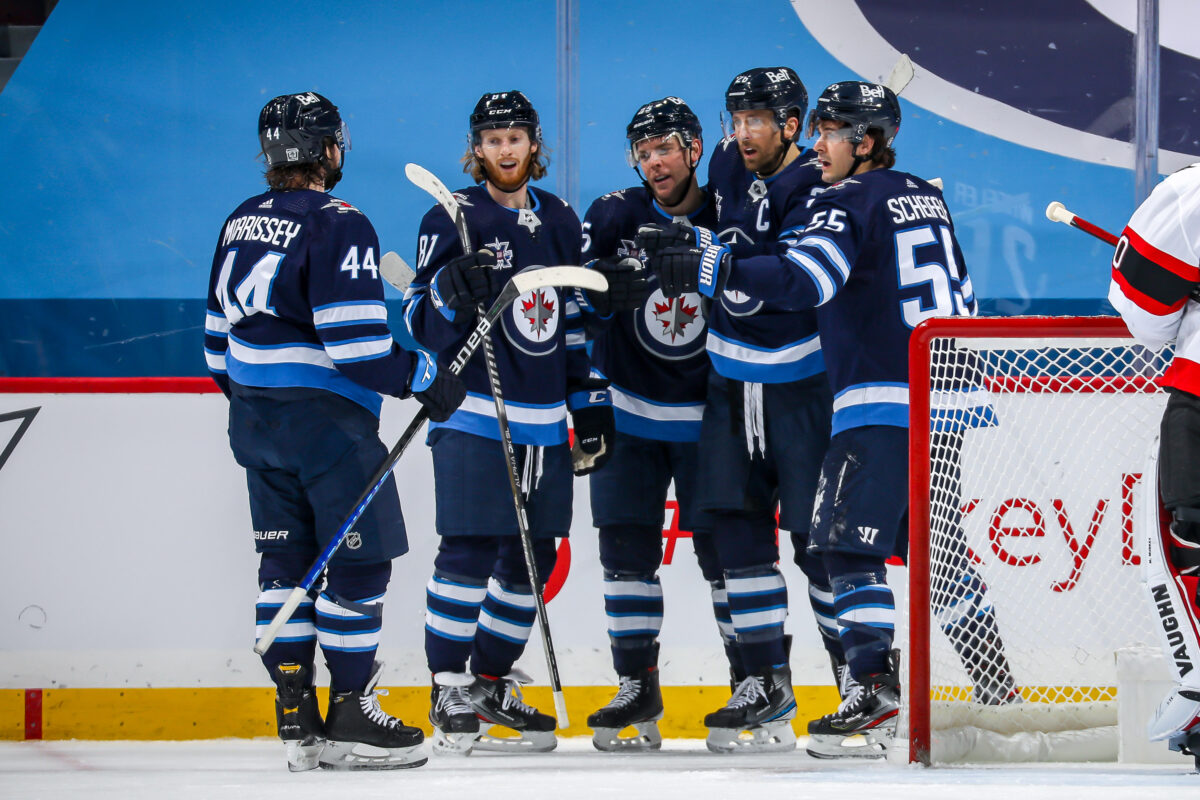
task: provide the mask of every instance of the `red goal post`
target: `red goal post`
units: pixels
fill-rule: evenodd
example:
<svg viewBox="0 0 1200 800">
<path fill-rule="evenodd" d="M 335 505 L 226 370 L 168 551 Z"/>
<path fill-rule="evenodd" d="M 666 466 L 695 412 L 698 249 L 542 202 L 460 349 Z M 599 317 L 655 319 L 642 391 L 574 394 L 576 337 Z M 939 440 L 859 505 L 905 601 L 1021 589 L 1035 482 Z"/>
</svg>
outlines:
<svg viewBox="0 0 1200 800">
<path fill-rule="evenodd" d="M 979 317 L 928 320 L 915 329 L 910 340 L 910 499 L 907 621 L 896 634 L 903 651 L 903 708 L 891 759 L 925 763 L 953 760 L 1032 760 L 1031 752 L 1052 753 L 1043 760 L 1104 760 L 1116 748 L 1115 653 L 1125 647 L 1158 646 L 1142 590 L 1133 527 L 1142 465 L 1154 438 L 1165 399 L 1157 383 L 1171 352 L 1150 352 L 1135 343 L 1119 317 Z M 959 642 L 950 647 L 930 600 L 940 585 L 942 598 L 956 578 L 935 561 L 946 545 L 931 547 L 931 539 L 948 531 L 961 538 L 969 565 L 983 579 L 1020 696 L 1011 704 L 986 705 Z M 966 425 L 951 457 L 940 451 L 930 431 L 943 417 L 936 401 L 968 388 L 987 400 L 987 420 Z M 950 474 L 957 500 L 941 513 L 931 501 L 932 486 Z M 1005 736 L 1014 749 L 984 752 Z"/>
</svg>

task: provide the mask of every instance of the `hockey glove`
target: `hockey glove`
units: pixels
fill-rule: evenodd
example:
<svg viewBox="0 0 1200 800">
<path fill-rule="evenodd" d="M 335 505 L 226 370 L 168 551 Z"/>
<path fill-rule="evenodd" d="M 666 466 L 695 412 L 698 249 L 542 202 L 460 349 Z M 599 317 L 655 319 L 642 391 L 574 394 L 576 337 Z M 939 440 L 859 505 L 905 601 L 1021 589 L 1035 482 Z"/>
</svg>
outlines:
<svg viewBox="0 0 1200 800">
<path fill-rule="evenodd" d="M 651 258 L 663 250 L 671 247 L 690 246 L 696 243 L 695 233 L 690 226 L 678 223 L 650 224 L 640 226 L 635 238 L 635 242 L 640 251 L 644 260 Z"/>
<path fill-rule="evenodd" d="M 428 412 L 429 419 L 435 422 L 445 422 L 462 403 L 466 395 L 466 386 L 458 376 L 449 370 L 439 370 L 434 355 L 424 350 L 417 350 L 414 354 L 414 364 L 410 379 L 410 390 Z"/>
<path fill-rule="evenodd" d="M 698 292 L 709 298 L 714 297 L 724 283 L 729 263 L 729 248 L 718 243 L 702 248 L 691 246 L 667 248 L 651 259 L 648 265 L 659 279 L 661 289 L 665 297 L 675 297 L 690 292 Z"/>
<path fill-rule="evenodd" d="M 585 292 L 588 304 L 599 314 L 606 317 L 618 311 L 640 308 L 649 293 L 647 271 L 637 259 L 626 257 L 619 260 L 616 256 L 595 259 L 585 266 L 604 275 L 608 283 L 608 290 L 604 292 Z"/>
<path fill-rule="evenodd" d="M 430 298 L 437 310 L 449 320 L 453 321 L 457 311 L 465 309 L 469 311 L 474 309 L 477 304 L 488 302 L 499 292 L 502 282 L 498 275 L 496 255 L 490 250 L 483 249 L 453 259 L 436 272 L 430 285 Z"/>
<path fill-rule="evenodd" d="M 615 422 L 607 380 L 595 378 L 589 378 L 578 382 L 568 396 L 568 405 L 571 409 L 575 440 L 571 453 L 574 474 L 579 477 L 601 468 L 611 457 L 615 436 Z"/>
</svg>

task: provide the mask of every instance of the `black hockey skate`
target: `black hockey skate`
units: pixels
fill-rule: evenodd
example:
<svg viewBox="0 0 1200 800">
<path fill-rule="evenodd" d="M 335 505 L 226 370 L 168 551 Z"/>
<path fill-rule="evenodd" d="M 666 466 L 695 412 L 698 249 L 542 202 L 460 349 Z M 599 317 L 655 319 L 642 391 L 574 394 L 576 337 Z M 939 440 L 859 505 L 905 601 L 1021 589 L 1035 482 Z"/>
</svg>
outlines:
<svg viewBox="0 0 1200 800">
<path fill-rule="evenodd" d="M 432 749 L 435 754 L 468 755 L 479 736 L 480 727 L 479 720 L 471 704 L 470 688 L 474 682 L 474 677 L 465 673 L 439 672 L 434 674 L 431 692 L 429 719 L 433 727 L 433 738 Z"/>
<path fill-rule="evenodd" d="M 374 672 L 363 692 L 331 692 L 325 728 L 327 741 L 320 758 L 320 766 L 328 769 L 351 770 L 384 770 L 417 767 L 426 763 L 427 757 L 418 750 L 425 737 L 420 729 L 407 726 L 381 709 L 377 696 L 386 694 L 385 690 L 376 689 L 383 665 L 376 661 Z"/>
<path fill-rule="evenodd" d="M 325 733 L 315 692 L 309 681 L 311 671 L 308 667 L 288 662 L 276 665 L 271 675 L 277 687 L 275 702 L 278 734 L 286 745 L 289 770 L 295 772 L 311 770 L 319 767 L 319 758 L 325 743 Z"/>
<path fill-rule="evenodd" d="M 806 750 L 810 756 L 818 758 L 882 758 L 895 733 L 899 711 L 898 651 L 893 650 L 889 655 L 889 671 L 872 676 L 862 684 L 856 682 L 849 686 L 849 692 L 836 711 L 808 724 L 810 740 Z M 861 735 L 866 743 L 857 745 L 847 740 Z"/>
<path fill-rule="evenodd" d="M 653 667 L 631 676 L 620 676 L 618 693 L 607 705 L 588 717 L 587 724 L 594 731 L 592 741 L 597 750 L 609 752 L 627 752 L 657 750 L 661 748 L 662 738 L 657 723 L 663 716 L 663 707 L 658 668 Z M 634 736 L 620 737 L 622 730 L 632 726 L 636 732 Z"/>
<path fill-rule="evenodd" d="M 706 745 L 710 751 L 720 753 L 791 751 L 795 746 L 795 734 L 790 723 L 797 713 L 789 667 L 785 665 L 748 676 L 739 684 L 725 707 L 706 716 L 704 722 L 709 729 Z"/>
<path fill-rule="evenodd" d="M 481 733 L 474 746 L 475 750 L 506 752 L 549 752 L 557 746 L 555 718 L 542 713 L 524 703 L 520 685 L 530 683 L 531 678 L 520 670 L 514 669 L 502 678 L 478 675 L 470 691 L 471 703 L 481 723 Z M 482 727 L 496 725 L 511 729 L 517 733 L 518 737 L 502 737 L 494 735 Z"/>
</svg>

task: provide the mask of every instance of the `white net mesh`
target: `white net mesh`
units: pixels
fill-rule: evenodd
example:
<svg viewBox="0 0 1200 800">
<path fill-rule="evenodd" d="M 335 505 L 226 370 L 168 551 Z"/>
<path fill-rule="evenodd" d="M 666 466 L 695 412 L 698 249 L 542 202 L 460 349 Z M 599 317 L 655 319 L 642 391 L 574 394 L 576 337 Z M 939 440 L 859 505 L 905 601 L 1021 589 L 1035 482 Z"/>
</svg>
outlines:
<svg viewBox="0 0 1200 800">
<path fill-rule="evenodd" d="M 1170 356 L 1145 350 L 1112 322 L 1112 335 L 1055 339 L 1054 330 L 1072 330 L 1070 320 L 1009 321 L 1011 329 L 996 333 L 996 321 L 979 321 L 993 331 L 988 336 L 970 336 L 960 322 L 951 335 L 931 337 L 928 353 L 933 430 L 927 442 L 914 438 L 929 458 L 929 613 L 912 620 L 909 636 L 927 624 L 929 732 L 921 732 L 920 687 L 909 691 L 901 724 L 913 723 L 912 740 L 929 742 L 933 761 L 962 757 L 983 760 L 990 756 L 969 753 L 983 730 L 1024 739 L 1050 733 L 1087 730 L 1116 725 L 1116 650 L 1131 646 L 1158 644 L 1144 591 L 1135 543 L 1140 532 L 1141 475 L 1166 399 L 1154 383 Z M 964 395 L 981 400 L 980 389 L 986 390 L 986 404 L 963 404 Z M 919 662 L 909 673 L 921 688 Z M 960 744 L 965 730 L 972 747 Z M 937 409 L 959 409 L 952 417 Z"/>
</svg>

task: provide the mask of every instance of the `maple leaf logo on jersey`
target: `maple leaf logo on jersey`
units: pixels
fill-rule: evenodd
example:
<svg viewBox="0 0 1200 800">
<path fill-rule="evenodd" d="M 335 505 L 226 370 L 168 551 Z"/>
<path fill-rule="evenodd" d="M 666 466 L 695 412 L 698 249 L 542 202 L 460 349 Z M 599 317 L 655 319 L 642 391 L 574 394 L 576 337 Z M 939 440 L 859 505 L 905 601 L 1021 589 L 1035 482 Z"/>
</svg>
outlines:
<svg viewBox="0 0 1200 800">
<path fill-rule="evenodd" d="M 539 339 L 549 330 L 549 323 L 554 316 L 554 300 L 549 300 L 543 290 L 537 290 L 531 296 L 529 300 L 522 300 L 522 309 L 523 315 L 529 324 L 529 332 Z"/>
<path fill-rule="evenodd" d="M 497 255 L 497 262 L 496 269 L 508 268 L 512 267 L 513 252 L 509 246 L 509 242 L 505 241 L 500 241 L 497 236 L 492 242 L 486 243 L 483 246 Z"/>
<path fill-rule="evenodd" d="M 683 297 L 664 298 L 663 302 L 654 302 L 654 309 L 655 318 L 663 327 L 662 335 L 669 336 L 673 343 L 678 336 L 683 335 L 687 326 L 695 321 L 699 309 L 697 304 L 690 305 L 685 302 Z"/>
</svg>

